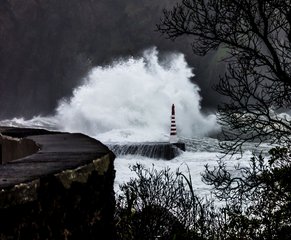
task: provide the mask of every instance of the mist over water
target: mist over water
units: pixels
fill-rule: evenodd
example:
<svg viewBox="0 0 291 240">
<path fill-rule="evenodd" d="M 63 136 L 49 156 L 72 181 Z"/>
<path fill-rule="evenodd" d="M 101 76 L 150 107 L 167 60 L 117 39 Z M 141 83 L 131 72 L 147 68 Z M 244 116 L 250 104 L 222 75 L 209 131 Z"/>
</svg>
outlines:
<svg viewBox="0 0 291 240">
<path fill-rule="evenodd" d="M 156 141 L 167 141 L 170 129 L 170 123 L 171 105 L 174 103 L 176 107 L 176 119 L 178 135 L 185 137 L 202 136 L 206 135 L 217 128 L 215 115 L 204 115 L 201 113 L 199 89 L 198 86 L 190 82 L 190 78 L 194 76 L 193 69 L 188 66 L 186 62 L 183 54 L 169 54 L 160 59 L 156 47 L 145 51 L 142 57 L 134 58 L 121 59 L 113 63 L 109 66 L 94 68 L 85 79 L 84 84 L 74 90 L 73 95 L 70 99 L 62 100 L 59 105 L 55 117 L 60 129 L 64 131 L 75 132 L 82 132 L 105 142 L 133 142 Z"/>
</svg>

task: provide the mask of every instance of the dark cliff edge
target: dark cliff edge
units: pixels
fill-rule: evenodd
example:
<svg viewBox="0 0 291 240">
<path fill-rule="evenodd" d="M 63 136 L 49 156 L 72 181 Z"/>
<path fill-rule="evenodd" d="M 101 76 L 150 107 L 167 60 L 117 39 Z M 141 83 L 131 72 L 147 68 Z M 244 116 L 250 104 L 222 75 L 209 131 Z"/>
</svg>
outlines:
<svg viewBox="0 0 291 240">
<path fill-rule="evenodd" d="M 115 203 L 113 185 L 115 174 L 113 162 L 115 157 L 113 153 L 102 143 L 83 134 L 77 134 L 50 132 L 44 130 L 8 128 L 0 128 L 1 135 L 10 136 L 12 132 L 14 137 L 20 136 L 30 140 L 34 141 L 40 149 L 32 155 L 10 161 L 0 166 L 0 239 L 97 239 L 99 235 L 104 239 L 114 239 L 113 215 Z"/>
</svg>

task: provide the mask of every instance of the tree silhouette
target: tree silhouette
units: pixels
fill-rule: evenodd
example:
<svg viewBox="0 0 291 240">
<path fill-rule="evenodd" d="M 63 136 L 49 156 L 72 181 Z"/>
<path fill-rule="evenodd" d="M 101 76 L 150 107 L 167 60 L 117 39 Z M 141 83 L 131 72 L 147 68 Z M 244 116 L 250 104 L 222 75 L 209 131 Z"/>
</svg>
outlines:
<svg viewBox="0 0 291 240">
<path fill-rule="evenodd" d="M 249 141 L 267 141 L 280 145 L 270 150 L 268 159 L 261 155 L 252 157 L 249 167 L 236 167 L 235 171 L 230 171 L 222 160 L 217 166 L 210 170 L 207 166 L 203 178 L 204 182 L 214 187 L 215 196 L 227 204 L 222 213 L 226 215 L 223 231 L 223 239 L 290 239 L 290 212 L 291 192 L 290 177 L 291 167 L 290 162 L 291 118 L 289 114 L 291 103 L 291 51 L 291 2 L 287 0 L 184 0 L 169 11 L 165 10 L 163 18 L 157 29 L 174 41 L 178 37 L 186 35 L 192 38 L 192 48 L 194 53 L 202 56 L 219 48 L 226 52 L 224 59 L 227 65 L 224 77 L 220 75 L 216 90 L 229 101 L 218 108 L 218 119 L 223 128 L 223 134 L 226 140 L 221 145 L 226 153 L 234 153 L 242 150 L 243 144 Z"/>
<path fill-rule="evenodd" d="M 220 76 L 216 88 L 219 93 L 227 97 L 228 102 L 220 106 L 218 110 L 218 119 L 224 130 L 223 135 L 227 141 L 222 144 L 227 153 L 233 153 L 241 150 L 243 143 L 256 140 L 260 142 L 267 139 L 272 143 L 276 143 L 286 145 L 290 145 L 291 121 L 289 115 L 283 113 L 291 109 L 291 44 L 291 4 L 289 0 L 205 0 L 184 0 L 171 10 L 165 10 L 161 23 L 157 26 L 158 30 L 172 40 L 185 35 L 192 38 L 192 48 L 194 53 L 203 56 L 213 50 L 220 48 L 225 49 L 226 55 L 223 60 L 227 63 L 225 76 Z"/>
</svg>

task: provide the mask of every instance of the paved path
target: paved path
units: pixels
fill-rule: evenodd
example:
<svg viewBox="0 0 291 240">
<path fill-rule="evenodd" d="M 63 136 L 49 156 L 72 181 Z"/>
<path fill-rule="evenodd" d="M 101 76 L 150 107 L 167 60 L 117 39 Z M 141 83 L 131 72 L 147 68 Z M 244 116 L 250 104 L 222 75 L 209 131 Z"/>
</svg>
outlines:
<svg viewBox="0 0 291 240">
<path fill-rule="evenodd" d="M 12 187 L 16 185 L 34 180 L 50 174 L 54 174 L 65 170 L 72 169 L 88 164 L 93 160 L 99 158 L 108 154 L 112 154 L 108 148 L 100 142 L 83 134 L 57 133 L 49 132 L 45 130 L 6 128 L 0 127 L 0 132 L 5 135 L 16 137 L 26 137 L 35 141 L 40 146 L 40 150 L 36 153 L 20 159 L 15 160 L 3 165 L 0 165 L 0 189 Z"/>
</svg>

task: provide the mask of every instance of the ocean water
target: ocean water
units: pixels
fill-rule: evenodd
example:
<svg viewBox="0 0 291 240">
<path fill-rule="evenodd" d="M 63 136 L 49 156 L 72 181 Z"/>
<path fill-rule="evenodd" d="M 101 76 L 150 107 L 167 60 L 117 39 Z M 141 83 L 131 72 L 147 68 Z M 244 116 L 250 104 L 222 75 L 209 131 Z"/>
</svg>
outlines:
<svg viewBox="0 0 291 240">
<path fill-rule="evenodd" d="M 145 51 L 143 56 L 137 58 L 131 57 L 117 60 L 110 65 L 93 68 L 83 80 L 78 88 L 74 89 L 70 98 L 60 100 L 54 115 L 50 116 L 36 116 L 32 119 L 14 118 L 0 121 L 0 125 L 24 127 L 32 127 L 71 132 L 81 132 L 108 144 L 115 142 L 124 144 L 135 142 L 164 142 L 169 140 L 172 104 L 176 105 L 176 120 L 178 137 L 186 144 L 186 150 L 173 160 L 167 161 L 159 159 L 153 159 L 136 155 L 117 156 L 115 163 L 116 174 L 115 189 L 118 193 L 118 186 L 136 176 L 130 171 L 129 166 L 139 162 L 149 168 L 153 166 L 158 169 L 169 167 L 175 172 L 178 168 L 187 174 L 189 168 L 195 190 L 200 194 L 209 194 L 210 188 L 201 182 L 201 175 L 205 165 L 215 166 L 221 154 L 218 145 L 218 140 L 207 136 L 219 131 L 215 113 L 205 114 L 201 111 L 199 89 L 195 82 L 195 69 L 188 65 L 183 54 L 176 53 L 160 56 L 157 48 L 152 48 Z M 230 167 L 237 164 L 247 165 L 253 151 L 259 150 L 255 144 L 249 144 L 244 151 L 243 157 L 236 155 L 227 160 Z M 268 146 L 263 146 L 262 150 L 266 150 Z"/>
<path fill-rule="evenodd" d="M 151 168 L 153 167 L 158 170 L 162 170 L 169 167 L 175 173 L 178 169 L 187 176 L 190 174 L 194 190 L 199 196 L 208 197 L 212 191 L 212 187 L 205 184 L 202 180 L 202 175 L 205 170 L 205 164 L 212 168 L 218 165 L 217 161 L 221 159 L 224 155 L 222 154 L 218 144 L 218 140 L 213 138 L 205 137 L 200 138 L 184 139 L 182 137 L 181 141 L 186 143 L 186 151 L 181 153 L 181 154 L 172 160 L 154 159 L 136 155 L 127 155 L 117 156 L 115 163 L 116 173 L 115 186 L 115 190 L 117 193 L 120 191 L 119 186 L 127 182 L 132 178 L 137 178 L 134 172 L 130 170 L 130 166 L 134 165 L 137 163 L 141 164 L 147 168 Z M 256 143 L 249 143 L 245 148 L 242 154 L 237 154 L 230 157 L 224 157 L 223 160 L 226 163 L 229 170 L 234 171 L 235 166 L 249 166 L 250 160 L 254 153 L 257 154 L 259 153 L 266 154 L 271 147 L 267 144 L 262 144 L 258 147 Z"/>
</svg>

